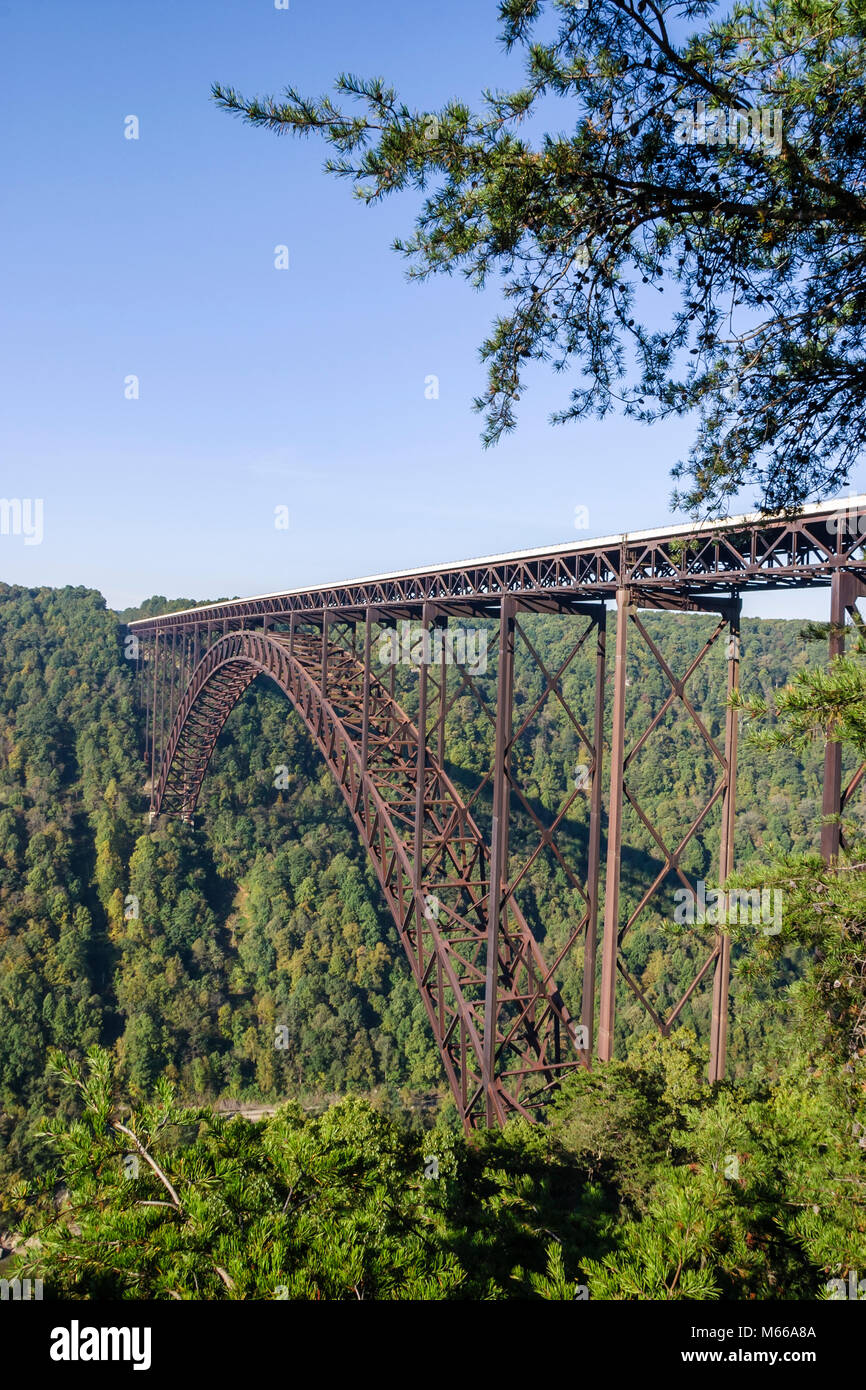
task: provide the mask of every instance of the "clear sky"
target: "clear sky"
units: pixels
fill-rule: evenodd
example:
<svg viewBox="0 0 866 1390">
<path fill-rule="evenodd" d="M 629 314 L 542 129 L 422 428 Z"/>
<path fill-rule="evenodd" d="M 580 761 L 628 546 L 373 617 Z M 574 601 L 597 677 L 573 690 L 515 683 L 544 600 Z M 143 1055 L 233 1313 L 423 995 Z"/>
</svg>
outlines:
<svg viewBox="0 0 866 1390">
<path fill-rule="evenodd" d="M 484 383 L 477 350 L 499 301 L 455 279 L 410 286 L 390 241 L 410 229 L 417 200 L 412 194 L 370 210 L 352 200 L 350 186 L 322 173 L 323 145 L 255 131 L 216 109 L 208 94 L 214 79 L 250 95 L 278 93 L 289 82 L 317 96 L 345 69 L 389 78 L 410 105 L 427 110 L 458 94 L 473 101 L 483 86 L 518 86 L 521 60 L 497 45 L 496 0 L 380 0 L 375 4 L 291 0 L 287 12 L 268 0 L 0 0 L 3 123 L 0 491 L 5 498 L 44 499 L 42 544 L 0 534 L 0 579 L 14 583 L 93 586 L 120 608 L 155 593 L 196 598 L 263 592 L 667 523 L 672 463 L 687 451 L 690 431 L 683 421 L 648 429 L 616 418 L 553 428 L 547 416 L 568 397 L 569 379 L 539 372 L 522 400 L 519 431 L 493 450 L 482 450 L 471 400 Z M 748 612 L 825 615 L 825 594 L 751 600 Z M 576 506 L 588 508 L 590 529 L 578 535 L 573 525 Z M 289 270 L 275 269 L 275 247 L 289 247 Z M 439 399 L 426 399 L 425 380 L 439 377 Z M 139 139 L 124 138 L 128 116 L 138 117 Z M 288 508 L 288 529 L 274 527 L 277 507 Z M 129 377 L 138 377 L 139 399 L 125 398 Z"/>
</svg>

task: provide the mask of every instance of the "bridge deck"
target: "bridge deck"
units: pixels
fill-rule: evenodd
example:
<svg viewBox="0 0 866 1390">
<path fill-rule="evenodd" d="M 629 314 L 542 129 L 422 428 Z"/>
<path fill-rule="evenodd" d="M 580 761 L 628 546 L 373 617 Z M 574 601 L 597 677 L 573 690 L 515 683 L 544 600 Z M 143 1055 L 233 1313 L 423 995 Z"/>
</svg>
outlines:
<svg viewBox="0 0 866 1390">
<path fill-rule="evenodd" d="M 140 632 L 192 627 L 207 621 L 226 623 L 293 613 L 331 613 L 358 619 L 369 607 L 393 617 L 417 615 L 424 603 L 435 604 L 443 614 L 498 614 L 501 595 L 508 593 L 519 599 L 522 607 L 544 610 L 575 609 L 581 602 L 612 599 L 618 589 L 631 588 L 641 606 L 667 608 L 717 606 L 719 594 L 754 590 L 829 585 L 834 571 L 844 568 L 866 577 L 866 494 L 823 502 L 789 515 L 750 514 L 719 521 L 662 528 L 400 572 L 208 604 L 133 622 L 130 627 Z"/>
</svg>

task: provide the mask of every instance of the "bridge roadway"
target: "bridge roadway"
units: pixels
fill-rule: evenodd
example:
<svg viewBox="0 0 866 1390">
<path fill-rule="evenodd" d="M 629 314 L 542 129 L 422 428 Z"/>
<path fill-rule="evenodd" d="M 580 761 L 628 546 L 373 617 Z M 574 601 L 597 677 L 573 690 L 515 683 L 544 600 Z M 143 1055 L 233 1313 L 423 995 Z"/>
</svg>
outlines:
<svg viewBox="0 0 866 1390">
<path fill-rule="evenodd" d="M 214 603 L 137 621 L 129 626 L 137 633 L 163 632 L 209 622 L 235 622 L 300 613 L 318 614 L 327 611 L 362 620 L 369 605 L 391 616 L 416 616 L 425 601 L 456 615 L 498 613 L 498 601 L 504 593 L 520 599 L 522 607 L 556 610 L 571 600 L 613 599 L 619 589 L 629 588 L 645 607 L 684 608 L 712 601 L 719 590 L 749 591 L 829 584 L 838 568 L 866 574 L 862 549 L 866 528 L 866 494 L 818 504 L 788 516 L 771 517 L 758 513 L 717 521 L 650 530 L 531 550 Z"/>
</svg>

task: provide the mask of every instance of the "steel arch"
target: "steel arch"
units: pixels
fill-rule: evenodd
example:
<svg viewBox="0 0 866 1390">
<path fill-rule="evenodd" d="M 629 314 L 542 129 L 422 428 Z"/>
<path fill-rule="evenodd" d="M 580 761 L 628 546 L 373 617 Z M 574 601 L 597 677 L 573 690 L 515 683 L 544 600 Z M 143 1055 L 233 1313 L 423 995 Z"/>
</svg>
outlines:
<svg viewBox="0 0 866 1390">
<path fill-rule="evenodd" d="M 217 639 L 194 668 L 172 725 L 153 798 L 153 811 L 191 819 L 214 746 L 232 708 L 259 674 L 269 676 L 287 696 L 321 752 L 344 797 L 372 861 L 426 1009 L 464 1126 L 505 1121 L 510 1114 L 532 1115 L 567 1069 L 589 1064 L 586 1037 L 566 1007 L 539 946 L 512 896 L 506 908 L 490 898 L 490 848 L 460 794 L 406 712 L 355 653 L 322 637 L 242 629 Z M 491 913 L 498 918 L 498 930 L 490 935 Z"/>
</svg>

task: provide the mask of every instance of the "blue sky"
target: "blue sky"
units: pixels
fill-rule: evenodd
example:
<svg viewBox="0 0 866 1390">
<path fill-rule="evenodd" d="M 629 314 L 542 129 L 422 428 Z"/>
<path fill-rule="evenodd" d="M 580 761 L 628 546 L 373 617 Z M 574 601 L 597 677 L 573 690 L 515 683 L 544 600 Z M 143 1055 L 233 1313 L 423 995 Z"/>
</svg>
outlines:
<svg viewBox="0 0 866 1390">
<path fill-rule="evenodd" d="M 275 10 L 274 0 L 78 0 L 5 0 L 0 9 L 4 149 L 3 276 L 4 331 L 0 340 L 2 496 L 44 498 L 44 540 L 28 547 L 21 536 L 0 536 L 0 578 L 11 583 L 95 586 L 118 608 L 155 593 L 201 598 L 255 593 L 667 523 L 671 464 L 688 449 L 689 427 L 683 421 L 648 429 L 619 419 L 552 428 L 547 417 L 567 396 L 569 380 L 538 373 L 522 399 L 519 431 L 493 450 L 483 451 L 471 401 L 484 382 L 477 350 L 498 304 L 496 293 L 476 294 L 457 278 L 410 286 L 390 241 L 410 228 L 417 201 L 411 194 L 372 210 L 353 201 L 349 186 L 321 173 L 324 147 L 249 129 L 215 108 L 208 95 L 214 79 L 250 95 L 279 92 L 288 82 L 319 95 L 342 69 L 389 78 L 411 106 L 431 109 L 453 94 L 473 99 L 483 85 L 518 85 L 521 61 L 497 45 L 496 0 L 441 0 L 435 5 L 382 0 L 375 5 L 290 0 L 290 10 Z M 750 613 L 824 615 L 825 595 L 751 599 Z M 574 531 L 575 507 L 589 509 L 589 531 Z M 273 266 L 278 245 L 289 247 L 289 270 Z M 425 379 L 439 377 L 439 400 L 425 399 Z M 274 528 L 275 507 L 288 507 L 289 529 Z M 141 123 L 138 141 L 123 137 L 130 114 Z M 125 399 L 125 380 L 139 377 L 139 400 Z"/>
</svg>

